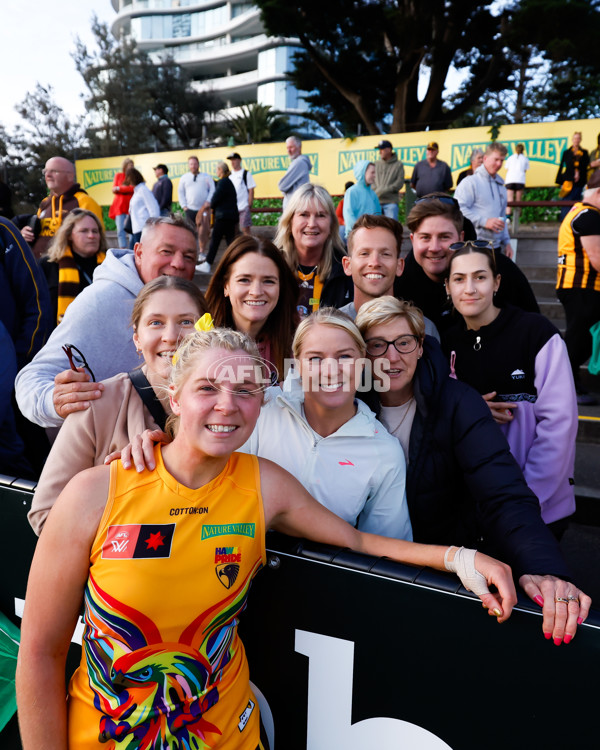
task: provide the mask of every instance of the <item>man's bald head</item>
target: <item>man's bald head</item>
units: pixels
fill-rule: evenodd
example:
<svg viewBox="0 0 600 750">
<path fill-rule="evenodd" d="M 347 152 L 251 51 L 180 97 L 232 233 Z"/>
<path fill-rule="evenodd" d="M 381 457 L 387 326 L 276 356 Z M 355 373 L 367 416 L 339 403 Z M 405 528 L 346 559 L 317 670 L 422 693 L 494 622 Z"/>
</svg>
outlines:
<svg viewBox="0 0 600 750">
<path fill-rule="evenodd" d="M 72 162 L 63 157 L 56 156 L 49 159 L 46 163 L 44 171 L 44 175 L 47 186 L 52 194 L 57 195 L 61 195 L 67 191 L 75 182 L 75 168 Z"/>
</svg>

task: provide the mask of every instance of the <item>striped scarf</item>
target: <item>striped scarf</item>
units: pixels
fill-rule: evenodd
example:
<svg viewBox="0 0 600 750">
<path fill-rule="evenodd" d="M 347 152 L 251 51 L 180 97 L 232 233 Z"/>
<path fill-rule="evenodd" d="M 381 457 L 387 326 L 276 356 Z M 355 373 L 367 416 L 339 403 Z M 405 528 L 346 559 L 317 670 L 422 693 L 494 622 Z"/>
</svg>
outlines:
<svg viewBox="0 0 600 750">
<path fill-rule="evenodd" d="M 67 308 L 86 285 L 81 283 L 80 271 L 76 261 L 70 248 L 67 248 L 64 255 L 58 262 L 59 269 L 58 288 L 57 319 L 57 324 L 59 324 L 64 316 Z M 96 256 L 97 265 L 99 265 L 104 261 L 106 254 L 100 251 Z"/>
</svg>

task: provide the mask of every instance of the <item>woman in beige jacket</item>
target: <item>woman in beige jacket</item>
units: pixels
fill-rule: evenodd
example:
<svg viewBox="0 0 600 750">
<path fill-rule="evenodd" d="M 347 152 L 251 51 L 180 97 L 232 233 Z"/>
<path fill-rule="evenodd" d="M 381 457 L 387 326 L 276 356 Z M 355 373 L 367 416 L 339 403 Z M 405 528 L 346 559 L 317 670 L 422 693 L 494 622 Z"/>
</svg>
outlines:
<svg viewBox="0 0 600 750">
<path fill-rule="evenodd" d="M 71 478 L 84 469 L 103 464 L 106 455 L 128 443 L 135 435 L 148 428 L 164 427 L 164 421 L 169 411 L 169 401 L 163 390 L 168 383 L 172 357 L 181 339 L 192 330 L 195 321 L 208 310 L 203 295 L 192 282 L 175 277 L 161 276 L 145 285 L 138 295 L 132 311 L 133 340 L 144 364 L 130 373 L 122 373 L 103 381 L 104 387 L 101 398 L 90 402 L 88 409 L 70 414 L 63 425 L 48 457 L 35 492 L 28 518 L 35 532 L 39 535 L 48 514 L 57 497 Z"/>
</svg>

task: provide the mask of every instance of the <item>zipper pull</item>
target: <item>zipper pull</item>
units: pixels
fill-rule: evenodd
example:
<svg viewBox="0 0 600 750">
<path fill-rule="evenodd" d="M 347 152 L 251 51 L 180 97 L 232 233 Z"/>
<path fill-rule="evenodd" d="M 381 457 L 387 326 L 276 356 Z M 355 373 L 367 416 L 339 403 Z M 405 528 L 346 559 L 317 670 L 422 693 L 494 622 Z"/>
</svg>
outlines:
<svg viewBox="0 0 600 750">
<path fill-rule="evenodd" d="M 480 351 L 481 349 L 481 337 L 479 336 L 477 336 L 475 342 L 473 346 L 473 349 L 476 351 Z"/>
</svg>

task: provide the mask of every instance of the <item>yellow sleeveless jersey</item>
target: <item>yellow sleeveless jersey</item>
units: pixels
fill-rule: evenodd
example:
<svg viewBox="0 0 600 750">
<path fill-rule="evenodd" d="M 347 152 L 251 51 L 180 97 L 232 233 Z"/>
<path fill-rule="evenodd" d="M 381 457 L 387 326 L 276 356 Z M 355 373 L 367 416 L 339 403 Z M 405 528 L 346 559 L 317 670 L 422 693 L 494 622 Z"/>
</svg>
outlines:
<svg viewBox="0 0 600 750">
<path fill-rule="evenodd" d="M 583 212 L 590 211 L 596 212 L 600 219 L 600 211 L 591 205 L 579 202 L 574 204 L 560 226 L 558 241 L 558 258 L 557 289 L 586 289 L 600 291 L 600 275 L 591 265 L 588 257 L 583 248 L 580 235 L 573 228 L 573 223 Z"/>
<path fill-rule="evenodd" d="M 142 750 L 184 749 L 255 750 L 259 745 L 259 710 L 250 688 L 247 659 L 237 632 L 238 616 L 245 606 L 251 580 L 265 562 L 265 529 L 258 462 L 255 456 L 234 453 L 222 473 L 211 482 L 196 491 L 181 485 L 166 470 L 158 446 L 154 472 L 124 471 L 117 461 L 111 465 L 109 498 L 92 548 L 90 570 L 85 592 L 85 628 L 82 661 L 69 686 L 69 749 L 82 750 L 90 748 Z"/>
</svg>

